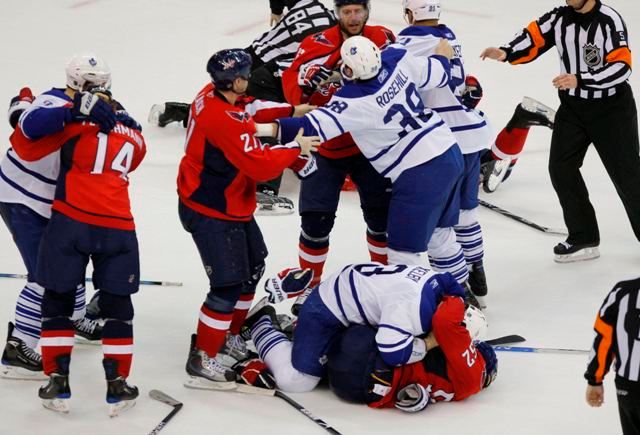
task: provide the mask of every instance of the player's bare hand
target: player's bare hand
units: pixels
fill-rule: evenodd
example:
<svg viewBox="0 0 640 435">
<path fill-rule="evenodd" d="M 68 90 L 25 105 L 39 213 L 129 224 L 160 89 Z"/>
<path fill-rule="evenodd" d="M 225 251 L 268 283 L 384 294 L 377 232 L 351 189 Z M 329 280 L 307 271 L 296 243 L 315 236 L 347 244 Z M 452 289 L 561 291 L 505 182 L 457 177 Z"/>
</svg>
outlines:
<svg viewBox="0 0 640 435">
<path fill-rule="evenodd" d="M 485 49 L 481 52 L 480 57 L 483 60 L 490 59 L 502 62 L 506 61 L 507 54 L 504 50 L 499 48 L 494 47 L 490 47 Z"/>
<path fill-rule="evenodd" d="M 279 15 L 277 14 L 272 13 L 270 16 L 270 26 L 274 26 L 275 24 L 279 22 L 282 17 L 282 14 Z"/>
<path fill-rule="evenodd" d="M 562 74 L 553 79 L 553 86 L 560 90 L 575 89 L 578 85 L 578 81 L 576 75 L 572 74 Z"/>
<path fill-rule="evenodd" d="M 454 51 L 447 39 L 442 38 L 437 46 L 435 50 L 435 54 L 443 56 L 450 60 L 454 57 Z"/>
<path fill-rule="evenodd" d="M 301 117 L 305 115 L 307 113 L 317 108 L 319 106 L 308 104 L 301 104 L 294 107 L 293 117 Z"/>
<path fill-rule="evenodd" d="M 321 138 L 318 136 L 304 136 L 304 131 L 301 127 L 295 139 L 295 140 L 299 145 L 301 149 L 300 155 L 311 155 L 311 152 L 317 151 L 317 149 L 321 143 Z"/>
<path fill-rule="evenodd" d="M 599 407 L 603 404 L 604 400 L 604 389 L 602 385 L 596 386 L 588 385 L 586 391 L 586 400 L 589 406 L 594 407 Z"/>
</svg>

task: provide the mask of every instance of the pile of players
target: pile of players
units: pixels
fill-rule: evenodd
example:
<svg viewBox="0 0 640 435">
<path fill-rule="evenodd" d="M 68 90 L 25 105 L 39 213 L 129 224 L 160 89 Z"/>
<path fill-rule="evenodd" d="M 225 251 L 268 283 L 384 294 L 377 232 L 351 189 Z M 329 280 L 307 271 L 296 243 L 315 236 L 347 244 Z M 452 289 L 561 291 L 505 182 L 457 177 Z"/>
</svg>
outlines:
<svg viewBox="0 0 640 435">
<path fill-rule="evenodd" d="M 335 16 L 316 0 L 285 1 L 288 11 L 247 50 L 233 49 L 216 52 L 206 66 L 211 78 L 190 105 L 168 103 L 154 107 L 151 118 L 161 126 L 183 120 L 188 141 L 178 174 L 179 214 L 184 229 L 191 234 L 206 270 L 210 288 L 201 308 L 186 367 L 188 387 L 234 390 L 239 382 L 290 391 L 310 391 L 327 372 L 334 392 L 346 399 L 415 412 L 438 400 L 460 400 L 488 386 L 498 373 L 494 351 L 464 327 L 485 322 L 481 312 L 464 304 L 485 307 L 487 291 L 482 234 L 477 217 L 481 156 L 516 158 L 532 125 L 552 125 L 551 114 L 538 104 L 519 105 L 511 121 L 495 141 L 483 114 L 475 109 L 483 93 L 478 80 L 466 74 L 454 32 L 439 22 L 439 0 L 404 0 L 403 9 L 410 25 L 396 37 L 385 27 L 366 25 L 370 8 L 368 0 L 335 0 Z M 26 88 L 12 102 L 9 115 L 15 129 L 9 150 L 0 167 L 5 185 L 0 187 L 0 211 L 17 244 L 29 272 L 29 281 L 21 293 L 2 359 L 2 375 L 33 378 L 43 370 L 49 382 L 38 391 L 46 407 L 68 413 L 70 359 L 76 330 L 102 341 L 108 401 L 112 416 L 133 405 L 139 391 L 126 383 L 132 359 L 133 311 L 130 295 L 139 289 L 138 247 L 127 192 L 128 174 L 140 164 L 146 149 L 141 129 L 110 93 L 110 69 L 96 56 L 79 56 L 68 65 L 66 89 L 53 89 L 34 99 Z M 301 222 L 298 269 L 285 271 L 265 284 L 272 303 L 298 295 L 295 312 L 299 315 L 292 342 L 270 306 L 259 303 L 247 320 L 247 314 L 264 271 L 267 249 L 254 215 L 258 182 L 274 187 L 285 168 L 291 168 L 301 180 L 299 207 Z M 365 236 L 372 263 L 351 265 L 323 280 L 322 276 L 341 189 L 348 175 L 356 184 L 367 229 Z M 93 260 L 95 287 L 101 291 L 93 303 L 103 324 L 83 318 L 85 268 Z M 495 190 L 513 159 L 486 176 L 485 188 Z M 285 52 L 273 50 L 272 38 L 285 42 L 287 34 L 293 41 Z M 245 340 L 252 340 L 261 359 L 251 358 Z M 39 338 L 43 358 L 34 351 Z M 278 199 L 276 186 L 270 196 Z"/>
</svg>

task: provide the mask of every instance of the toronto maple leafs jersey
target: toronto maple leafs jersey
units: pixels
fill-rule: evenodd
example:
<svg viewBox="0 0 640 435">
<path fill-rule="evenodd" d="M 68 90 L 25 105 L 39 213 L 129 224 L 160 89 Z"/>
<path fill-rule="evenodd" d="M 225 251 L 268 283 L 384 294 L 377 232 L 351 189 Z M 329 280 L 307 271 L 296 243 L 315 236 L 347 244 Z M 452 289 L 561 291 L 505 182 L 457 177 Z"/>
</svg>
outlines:
<svg viewBox="0 0 640 435">
<path fill-rule="evenodd" d="M 318 292 L 323 302 L 343 325 L 359 324 L 377 327 L 376 343 L 385 361 L 394 365 L 406 363 L 413 347 L 413 338 L 431 330 L 431 320 L 439 303 L 444 296 L 461 296 L 465 293 L 450 274 L 438 274 L 421 266 L 413 265 L 392 265 L 386 266 L 376 263 L 348 265 L 339 272 L 332 274 L 319 285 Z"/>
<path fill-rule="evenodd" d="M 27 161 L 20 158 L 13 149 L 9 148 L 0 164 L 0 202 L 23 204 L 42 216 L 46 218 L 50 217 L 60 165 L 60 152 L 56 151 L 36 161 Z M 27 136 L 31 135 L 35 136 L 34 132 L 40 134 L 39 130 L 43 124 L 49 124 L 49 120 L 43 123 L 43 119 L 54 120 L 57 126 L 45 125 L 46 128 L 64 128 L 64 116 L 62 112 L 71 105 L 71 101 L 62 89 L 53 89 L 38 96 L 30 107 L 20 117 L 20 127 Z M 61 116 L 46 116 L 53 112 L 60 112 Z M 37 127 L 33 127 L 29 124 L 41 124 Z M 45 115 L 44 111 L 48 111 Z"/>
<path fill-rule="evenodd" d="M 441 39 L 447 39 L 454 50 L 454 57 L 451 61 L 451 78 L 449 82 L 449 86 L 430 90 L 421 89 L 420 94 L 426 106 L 439 114 L 454 134 L 463 154 L 468 154 L 489 148 L 492 144 L 495 136 L 488 122 L 480 112 L 468 108 L 462 104 L 460 98 L 465 88 L 465 73 L 461 47 L 453 31 L 443 24 L 436 26 L 410 26 L 399 33 L 396 46 L 403 47 L 416 57 L 427 57 L 435 54 L 435 50 Z"/>
<path fill-rule="evenodd" d="M 293 119 L 280 120 L 280 133 L 283 143 L 294 138 L 300 126 L 305 127 L 305 134 L 318 134 L 323 142 L 348 132 L 363 154 L 380 174 L 394 181 L 404 170 L 418 166 L 442 154 L 457 142 L 449 128 L 438 114 L 425 107 L 419 94 L 419 89 L 434 89 L 448 86 L 450 74 L 450 63 L 444 56 L 434 56 L 418 59 L 402 48 L 390 47 L 381 52 L 382 66 L 377 76 L 369 80 L 348 82 L 335 94 L 326 106 L 312 111 L 297 121 Z"/>
</svg>

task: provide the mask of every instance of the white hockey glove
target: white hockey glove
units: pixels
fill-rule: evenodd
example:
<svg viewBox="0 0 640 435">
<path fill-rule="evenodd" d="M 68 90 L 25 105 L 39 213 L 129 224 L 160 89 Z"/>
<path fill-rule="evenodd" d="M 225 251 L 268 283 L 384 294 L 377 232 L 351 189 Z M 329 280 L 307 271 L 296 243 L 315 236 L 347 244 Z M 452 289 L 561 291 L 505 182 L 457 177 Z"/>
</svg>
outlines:
<svg viewBox="0 0 640 435">
<path fill-rule="evenodd" d="M 268 294 L 268 301 L 273 304 L 281 302 L 287 299 L 296 297 L 303 293 L 313 278 L 313 271 L 309 269 L 292 268 L 283 270 L 276 276 L 268 279 L 265 283 L 265 289 Z"/>
<path fill-rule="evenodd" d="M 395 407 L 405 412 L 413 413 L 418 412 L 426 408 L 430 402 L 430 396 L 428 391 L 420 384 L 414 383 L 406 386 L 397 392 Z"/>
</svg>

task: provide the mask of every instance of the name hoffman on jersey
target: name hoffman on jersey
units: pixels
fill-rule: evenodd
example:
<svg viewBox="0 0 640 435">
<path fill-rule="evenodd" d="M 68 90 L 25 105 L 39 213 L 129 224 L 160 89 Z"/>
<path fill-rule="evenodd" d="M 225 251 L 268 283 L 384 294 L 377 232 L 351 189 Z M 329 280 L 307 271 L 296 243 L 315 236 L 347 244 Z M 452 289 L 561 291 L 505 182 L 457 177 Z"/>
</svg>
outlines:
<svg viewBox="0 0 640 435">
<path fill-rule="evenodd" d="M 404 87 L 408 81 L 408 77 L 402 70 L 398 70 L 398 74 L 386 91 L 376 98 L 376 101 L 380 108 L 384 108 Z M 385 72 L 383 71 L 381 74 Z"/>
</svg>

